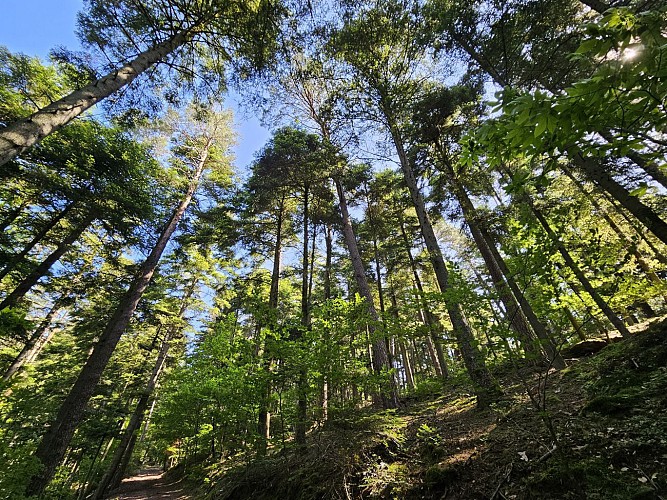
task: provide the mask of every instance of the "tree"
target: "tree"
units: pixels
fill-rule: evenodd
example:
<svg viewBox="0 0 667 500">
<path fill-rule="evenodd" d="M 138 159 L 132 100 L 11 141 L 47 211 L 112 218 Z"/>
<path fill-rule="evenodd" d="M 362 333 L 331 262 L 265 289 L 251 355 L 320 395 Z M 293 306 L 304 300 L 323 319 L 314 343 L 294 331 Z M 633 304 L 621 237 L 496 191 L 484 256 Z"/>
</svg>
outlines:
<svg viewBox="0 0 667 500">
<path fill-rule="evenodd" d="M 360 97 L 370 105 L 361 111 L 366 113 L 367 118 L 382 124 L 385 132 L 390 135 L 404 175 L 404 180 L 410 192 L 441 292 L 446 293 L 451 289 L 446 266 L 428 214 L 412 165 L 405 149 L 403 122 L 406 118 L 406 103 L 417 96 L 420 88 L 416 77 L 420 63 L 424 57 L 424 47 L 404 35 L 416 31 L 419 22 L 414 9 L 407 9 L 398 3 L 388 2 L 375 9 L 370 9 L 349 22 L 333 37 L 332 52 L 338 57 L 349 64 L 353 74 L 359 83 L 356 89 Z M 488 404 L 499 395 L 499 390 L 488 372 L 482 355 L 476 346 L 473 333 L 461 307 L 451 299 L 445 298 L 451 322 L 469 374 L 474 384 L 480 407 Z"/>
<path fill-rule="evenodd" d="M 79 20 L 85 43 L 117 56 L 118 60 L 131 60 L 102 77 L 37 111 L 25 119 L 9 124 L 0 131 L 0 165 L 4 164 L 61 128 L 92 106 L 129 84 L 158 63 L 163 63 L 184 81 L 192 80 L 200 70 L 209 75 L 222 80 L 225 65 L 231 62 L 238 65 L 245 59 L 250 67 L 262 65 L 267 59 L 279 20 L 282 13 L 279 4 L 267 1 L 234 3 L 228 2 L 183 3 L 174 1 L 164 2 L 145 0 L 139 2 L 125 1 L 111 3 L 93 0 Z M 157 85 L 170 81 L 168 75 L 154 71 L 151 76 Z M 200 49 L 208 51 L 206 57 L 199 58 Z M 194 60 L 198 67 L 190 64 Z"/>
<path fill-rule="evenodd" d="M 153 275 L 166 246 L 190 203 L 199 183 L 199 179 L 207 168 L 226 168 L 224 152 L 227 146 L 224 142 L 228 135 L 225 115 L 197 115 L 202 112 L 193 108 L 194 119 L 189 129 L 185 126 L 174 136 L 178 142 L 174 145 L 175 167 L 190 169 L 187 189 L 162 231 L 149 255 L 140 267 L 131 284 L 109 321 L 75 383 L 61 407 L 55 420 L 42 439 L 36 453 L 43 466 L 39 474 L 33 477 L 28 488 L 28 494 L 38 494 L 42 492 L 52 477 L 66 450 L 70 440 L 83 416 L 85 408 L 112 354 Z"/>
</svg>

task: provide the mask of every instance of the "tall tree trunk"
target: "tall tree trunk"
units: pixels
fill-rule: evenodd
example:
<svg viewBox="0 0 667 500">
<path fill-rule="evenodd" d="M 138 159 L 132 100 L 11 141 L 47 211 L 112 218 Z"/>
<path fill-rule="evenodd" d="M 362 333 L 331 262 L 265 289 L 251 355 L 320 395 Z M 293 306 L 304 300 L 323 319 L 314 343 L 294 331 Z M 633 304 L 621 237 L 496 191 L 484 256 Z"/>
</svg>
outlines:
<svg viewBox="0 0 667 500">
<path fill-rule="evenodd" d="M 665 188 L 667 188 L 667 177 L 660 167 L 653 162 L 646 159 L 638 152 L 630 150 L 630 151 L 626 153 L 626 157 L 647 173 L 651 177 Z M 613 143 L 616 139 L 610 131 L 605 130 L 600 132 L 600 135 L 609 143 Z"/>
<path fill-rule="evenodd" d="M 544 326 L 537 318 L 528 302 L 524 300 L 524 306 L 529 312 L 534 321 L 529 321 L 506 279 L 507 272 L 503 273 L 503 269 L 508 270 L 503 258 L 497 250 L 494 253 L 495 245 L 487 241 L 478 222 L 477 212 L 465 189 L 456 175 L 451 165 L 445 158 L 443 165 L 472 234 L 474 240 L 484 260 L 494 285 L 505 308 L 506 314 L 512 328 L 516 333 L 526 352 L 530 356 L 541 355 L 536 353 L 533 344 L 535 336 L 539 338 L 540 347 L 546 356 L 546 361 L 550 362 L 557 369 L 565 369 L 565 363 Z"/>
<path fill-rule="evenodd" d="M 436 371 L 436 375 L 446 380 L 449 375 L 446 361 L 438 333 L 441 328 L 438 318 L 432 313 L 424 296 L 424 291 L 421 279 L 413 256 L 411 252 L 411 246 L 406 232 L 402 215 L 400 215 L 399 222 L 399 226 L 412 272 L 415 285 L 419 294 L 422 311 L 422 320 L 429 330 L 429 334 L 435 347 L 437 361 L 434 365 Z"/>
<path fill-rule="evenodd" d="M 68 297 L 64 294 L 55 302 L 47 314 L 34 331 L 20 352 L 11 364 L 3 374 L 3 381 L 8 381 L 22 369 L 24 365 L 34 359 L 52 336 L 54 329 L 50 327 L 53 319 L 60 310 L 62 306 Z"/>
<path fill-rule="evenodd" d="M 83 416 L 89 400 L 92 396 L 106 366 L 112 355 L 156 269 L 163 252 L 192 199 L 203 171 L 213 140 L 209 138 L 199 157 L 186 193 L 176 208 L 149 255 L 139 269 L 136 276 L 118 305 L 67 397 L 61 406 L 56 418 L 43 437 L 35 453 L 42 465 L 42 469 L 32 477 L 27 490 L 28 495 L 40 495 L 53 476 L 66 451 L 72 437 Z"/>
<path fill-rule="evenodd" d="M 262 457 L 266 454 L 271 428 L 270 429 L 271 417 L 268 406 L 271 392 L 270 373 L 272 362 L 272 352 L 271 340 L 267 337 L 265 340 L 265 345 L 262 363 L 262 368 L 266 377 L 266 382 L 262 390 L 259 403 L 258 414 L 258 441 L 257 454 Z M 276 223 L 276 243 L 274 249 L 274 255 L 268 307 L 272 314 L 277 314 L 277 310 L 279 297 L 279 287 L 281 266 L 282 246 L 282 235 L 285 206 L 285 196 L 283 193 L 279 206 Z M 273 325 L 273 318 L 270 323 Z M 258 339 L 260 335 L 258 330 Z"/>
<path fill-rule="evenodd" d="M 95 212 L 90 212 L 77 224 L 59 244 L 55 250 L 50 254 L 27 276 L 19 283 L 16 287 L 0 304 L 0 310 L 13 306 L 34 286 L 35 286 L 40 279 L 47 274 L 51 267 L 70 249 L 72 245 L 90 225 L 96 216 Z"/>
<path fill-rule="evenodd" d="M 567 154 L 581 171 L 592 181 L 608 193 L 652 232 L 658 239 L 667 244 L 667 223 L 660 218 L 651 208 L 641 202 L 638 197 L 632 195 L 608 173 L 607 169 L 596 159 L 583 157 L 576 147 L 567 147 Z M 481 68 L 501 86 L 512 86 L 511 82 L 507 81 L 496 69 L 491 61 L 474 49 L 464 37 L 454 36 L 456 41 Z M 604 8 L 607 4 L 598 0 L 581 0 L 595 10 Z M 654 173 L 660 177 L 661 173 L 658 168 Z M 559 89 L 548 88 L 554 93 Z M 635 154 L 635 159 L 630 158 L 635 161 L 639 155 Z"/>
<path fill-rule="evenodd" d="M 304 186 L 303 201 L 303 241 L 301 301 L 301 323 L 304 329 L 310 328 L 310 314 L 308 289 L 309 265 L 309 233 L 308 228 L 309 224 L 309 185 Z M 295 440 L 297 445 L 304 446 L 306 442 L 307 406 L 307 374 L 306 369 L 303 365 L 299 370 L 297 385 L 298 398 L 297 403 L 297 416 L 295 428 Z"/>
<path fill-rule="evenodd" d="M 3 269 L 0 272 L 0 280 L 12 271 L 29 253 L 33 248 L 45 238 L 48 232 L 52 229 L 64 218 L 65 218 L 76 205 L 76 200 L 70 203 L 54 217 L 45 224 L 37 233 L 30 242 L 28 242 L 20 252 L 9 258 Z"/>
<path fill-rule="evenodd" d="M 560 239 L 541 212 L 535 207 L 531 198 L 526 193 L 522 197 L 529 207 L 534 215 L 554 244 L 561 255 L 566 264 L 572 271 L 585 290 L 616 329 L 620 332 L 623 337 L 629 337 L 631 334 L 623 322 L 613 311 L 608 304 L 600 295 L 587 278 L 582 270 L 570 254 Z"/>
<path fill-rule="evenodd" d="M 578 152 L 568 150 L 569 153 L 572 158 L 575 165 L 590 179 L 606 191 L 627 210 L 646 226 L 648 230 L 664 243 L 667 244 L 667 223 L 658 216 L 651 208 L 646 205 L 636 196 L 632 196 L 627 189 L 617 182 L 597 160 L 589 158 L 585 158 Z"/>
<path fill-rule="evenodd" d="M 325 243 L 326 251 L 324 277 L 324 300 L 326 301 L 331 298 L 331 277 L 332 255 L 332 232 L 331 225 L 328 221 L 325 226 Z M 322 419 L 325 423 L 328 419 L 328 409 L 330 396 L 329 375 L 330 372 L 329 361 L 327 358 L 323 375 L 322 376 Z M 330 333 L 326 330 L 325 334 L 328 342 Z"/>
<path fill-rule="evenodd" d="M 28 199 L 23 199 L 19 205 L 10 210 L 8 214 L 4 217 L 0 223 L 0 233 L 4 233 L 7 227 L 9 227 L 18 217 L 29 203 Z"/>
<path fill-rule="evenodd" d="M 147 69 L 163 59 L 169 54 L 188 41 L 190 32 L 182 31 L 167 40 L 154 46 L 138 55 L 134 60 L 79 90 L 75 91 L 59 100 L 54 102 L 25 119 L 13 123 L 0 131 L 0 166 L 11 160 L 50 134 L 58 130 L 85 111 L 132 81 Z"/>
<path fill-rule="evenodd" d="M 383 369 L 390 370 L 391 368 L 385 342 L 380 338 L 375 338 L 375 325 L 379 324 L 379 317 L 374 305 L 373 298 L 366 277 L 365 270 L 357 244 L 355 235 L 352 227 L 345 195 L 340 181 L 336 177 L 334 180 L 338 196 L 342 219 L 344 237 L 352 263 L 355 280 L 361 296 L 365 299 L 371 322 L 369 326 L 369 334 L 373 338 L 372 347 L 373 368 L 377 373 L 381 373 Z M 396 408 L 398 404 L 398 393 L 394 377 L 390 376 L 389 388 L 381 391 L 382 404 L 386 408 Z"/>
<path fill-rule="evenodd" d="M 125 456 L 130 457 L 133 450 L 129 444 L 136 442 L 136 434 L 141 425 L 151 397 L 157 385 L 159 378 L 163 371 L 169 350 L 171 341 L 181 329 L 177 326 L 173 326 L 166 331 L 151 373 L 128 424 L 122 435 L 109 465 L 98 485 L 92 499 L 97 500 L 102 498 L 107 489 L 115 487 L 113 479 L 117 478 L 122 479 L 123 472 L 121 465 Z M 196 287 L 199 278 L 195 277 L 185 291 L 178 313 L 177 318 L 182 319 L 189 305 L 190 299 Z"/>
<path fill-rule="evenodd" d="M 327 223 L 326 226 L 325 240 L 326 254 L 325 260 L 324 289 L 324 294 L 325 300 L 331 298 L 331 278 L 332 256 L 332 233 L 331 224 Z"/>
<path fill-rule="evenodd" d="M 600 0 L 580 0 L 582 4 L 586 5 L 593 10 L 599 13 L 603 13 L 610 8 L 609 4 Z"/>
<path fill-rule="evenodd" d="M 626 250 L 634 256 L 639 266 L 649 279 L 656 285 L 663 285 L 663 282 L 650 267 L 644 256 L 638 249 L 635 243 L 625 233 L 604 209 L 600 205 L 593 194 L 588 192 L 581 183 L 566 167 L 561 166 L 561 168 L 569 179 L 570 179 L 596 210 L 602 216 L 609 226 L 614 232 L 618 238 L 624 245 Z"/>
<path fill-rule="evenodd" d="M 476 343 L 472 330 L 459 303 L 454 303 L 451 299 L 446 301 L 446 305 L 458 345 L 461 351 L 466 369 L 473 383 L 479 407 L 484 407 L 499 397 L 501 393 L 500 388 L 491 376 L 486 366 L 484 358 Z M 421 230 L 441 292 L 446 293 L 451 289 L 448 272 L 432 226 L 426 210 L 424 201 L 408 158 L 403 146 L 402 138 L 395 124 L 390 123 L 390 131 L 400 162 L 406 184 L 410 192 L 420 225 Z M 385 117 L 389 120 L 390 114 L 385 112 Z"/>
</svg>

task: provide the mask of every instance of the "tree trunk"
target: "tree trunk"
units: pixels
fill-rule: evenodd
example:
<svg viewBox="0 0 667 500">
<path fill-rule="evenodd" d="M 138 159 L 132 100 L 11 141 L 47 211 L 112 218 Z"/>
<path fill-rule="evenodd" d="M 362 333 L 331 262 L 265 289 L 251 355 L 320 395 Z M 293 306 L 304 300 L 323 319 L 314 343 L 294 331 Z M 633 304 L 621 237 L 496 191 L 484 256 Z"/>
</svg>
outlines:
<svg viewBox="0 0 667 500">
<path fill-rule="evenodd" d="M 3 381 L 7 381 L 20 371 L 26 362 L 27 364 L 36 357 L 53 335 L 54 330 L 50 327 L 54 317 L 60 310 L 67 297 L 63 296 L 56 301 L 30 337 L 20 352 L 8 368 L 3 375 Z"/>
<path fill-rule="evenodd" d="M 53 476 L 61 460 L 78 425 L 82 419 L 89 400 L 92 396 L 106 366 L 112 355 L 156 269 L 163 252 L 192 199 L 200 178 L 203 172 L 208 153 L 213 141 L 210 137 L 201 153 L 187 191 L 160 235 L 153 249 L 140 268 L 132 283 L 120 302 L 67 397 L 61 406 L 56 419 L 46 432 L 39 445 L 35 454 L 43 466 L 39 473 L 33 476 L 27 490 L 28 495 L 40 495 Z"/>
<path fill-rule="evenodd" d="M 21 203 L 10 211 L 0 223 L 0 233 L 4 233 L 7 227 L 9 227 L 18 217 L 28 204 L 28 200 L 24 199 Z"/>
<path fill-rule="evenodd" d="M 610 5 L 600 0 L 580 0 L 582 4 L 587 6 L 594 11 L 599 12 L 597 13 L 602 13 L 609 9 Z"/>
<path fill-rule="evenodd" d="M 0 131 L 0 166 L 11 160 L 50 134 L 58 130 L 85 111 L 129 83 L 146 70 L 188 41 L 189 33 L 182 31 L 165 41 L 141 53 L 132 61 L 81 89 L 77 90 L 40 110 L 27 118 L 13 123 Z"/>
<path fill-rule="evenodd" d="M 546 219 L 539 210 L 537 210 L 528 195 L 524 195 L 524 199 L 539 222 L 555 245 L 566 264 L 572 271 L 585 290 L 591 297 L 607 318 L 621 334 L 624 337 L 629 337 L 631 334 L 623 322 L 613 311 L 606 302 L 599 294 L 586 277 L 584 273 L 575 261 L 558 236 L 553 230 Z"/>
<path fill-rule="evenodd" d="M 567 154 L 588 178 L 608 193 L 626 209 L 631 213 L 655 235 L 663 242 L 667 244 L 667 224 L 649 207 L 641 202 L 638 197 L 633 196 L 608 173 L 604 166 L 595 159 L 583 157 L 575 147 L 568 147 Z M 464 38 L 456 36 L 455 40 L 474 61 L 501 86 L 511 86 L 511 83 L 502 77 L 489 60 L 475 50 Z M 599 0 L 582 0 L 582 2 L 598 12 L 606 10 L 609 5 Z M 655 179 L 662 183 L 664 176 L 659 169 L 652 170 L 656 175 Z M 636 162 L 640 155 L 635 152 L 631 152 L 635 158 L 629 158 Z M 553 93 L 558 90 L 549 88 Z M 648 174 L 653 176 L 647 169 Z"/>
<path fill-rule="evenodd" d="M 80 221 L 59 244 L 56 249 L 43 260 L 29 275 L 25 277 L 7 297 L 0 304 L 0 310 L 15 306 L 18 301 L 25 296 L 25 295 L 42 277 L 46 275 L 52 266 L 70 249 L 72 245 L 88 227 L 96 217 L 95 213 L 91 212 Z"/>
<path fill-rule="evenodd" d="M 481 352 L 478 348 L 471 328 L 460 304 L 447 299 L 446 304 L 457 342 L 462 354 L 465 366 L 473 384 L 479 407 L 484 407 L 499 397 L 501 393 L 500 388 L 490 375 Z M 438 243 L 425 207 L 424 201 L 403 145 L 402 139 L 395 125 L 390 124 L 390 132 L 397 151 L 406 184 L 410 192 L 420 225 L 421 230 L 441 292 L 447 293 L 450 289 L 448 272 Z M 385 112 L 386 118 L 390 116 Z"/>
<path fill-rule="evenodd" d="M 577 167 L 589 178 L 606 191 L 626 209 L 631 213 L 655 235 L 659 239 L 667 245 L 667 223 L 660 218 L 651 208 L 641 202 L 637 196 L 633 196 L 608 173 L 603 165 L 593 159 L 585 158 L 578 152 L 568 151 Z"/>
<path fill-rule="evenodd" d="M 270 374 L 271 366 L 273 361 L 271 355 L 271 342 L 268 337 L 265 342 L 262 364 L 262 368 L 267 378 L 266 383 L 262 390 L 259 403 L 258 414 L 258 444 L 257 453 L 260 457 L 265 455 L 270 437 L 270 431 L 271 415 L 268 408 L 271 391 Z M 279 206 L 276 223 L 276 243 L 274 249 L 274 255 L 269 300 L 269 308 L 273 314 L 277 314 L 277 310 L 279 298 L 279 287 L 281 266 L 282 246 L 282 230 L 283 228 L 285 195 L 283 194 Z M 273 318 L 270 323 L 273 324 Z"/>
<path fill-rule="evenodd" d="M 9 258 L 3 269 L 0 272 L 0 281 L 8 274 L 27 256 L 32 249 L 46 237 L 47 233 L 57 225 L 62 219 L 66 217 L 69 213 L 76 205 L 76 201 L 72 201 L 59 213 L 49 221 L 42 228 L 33 238 L 30 242 L 25 245 L 21 252 Z"/>
<path fill-rule="evenodd" d="M 502 269 L 508 270 L 504 260 L 492 242 L 488 241 L 482 233 L 481 226 L 478 222 L 477 212 L 465 189 L 461 184 L 450 164 L 444 159 L 443 164 L 453 189 L 472 234 L 474 240 L 484 260 L 494 285 L 505 308 L 507 318 L 529 357 L 542 354 L 536 353 L 533 345 L 535 334 L 539 340 L 540 346 L 546 356 L 546 361 L 550 362 L 557 369 L 565 369 L 565 363 L 544 326 L 537 318 L 528 302 L 524 300 L 524 307 L 530 310 L 533 321 L 529 321 L 505 279 L 509 272 L 503 273 Z M 536 328 L 530 328 L 534 324 Z"/>
<path fill-rule="evenodd" d="M 339 205 L 342 215 L 343 233 L 353 267 L 355 281 L 359 289 L 360 295 L 365 299 L 371 322 L 369 326 L 370 337 L 375 337 L 375 329 L 380 320 L 375 308 L 372 295 L 367 281 L 364 267 L 351 223 L 345 195 L 340 181 L 336 178 L 335 183 L 339 201 Z M 377 373 L 381 373 L 383 369 L 390 370 L 391 368 L 385 343 L 382 338 L 373 338 L 372 347 L 373 368 Z M 394 377 L 390 376 L 389 388 L 381 391 L 382 404 L 386 408 L 396 408 L 398 404 L 398 393 Z"/>
<path fill-rule="evenodd" d="M 331 226 L 328 222 L 326 225 L 325 241 L 326 251 L 325 265 L 324 284 L 324 296 L 325 300 L 331 298 L 331 277 L 332 255 L 332 235 Z"/>
<path fill-rule="evenodd" d="M 309 328 L 310 324 L 309 314 L 310 314 L 308 289 L 309 265 L 309 233 L 308 229 L 309 215 L 309 186 L 304 186 L 303 201 L 303 241 L 301 306 L 301 323 L 304 328 Z M 297 415 L 295 429 L 295 440 L 297 445 L 305 447 L 306 441 L 307 407 L 306 389 L 307 391 L 307 375 L 306 368 L 302 365 L 299 369 L 297 385 L 298 398 L 297 403 Z"/>
<path fill-rule="evenodd" d="M 437 332 L 441 329 L 439 319 L 432 313 L 424 296 L 424 290 L 414 258 L 411 252 L 411 246 L 405 228 L 403 219 L 401 214 L 399 222 L 399 226 L 412 272 L 415 285 L 418 291 L 422 308 L 422 319 L 424 323 L 429 329 L 429 334 L 435 346 L 437 361 L 435 365 L 437 375 L 443 379 L 447 379 L 449 375 L 447 365 Z"/>
<path fill-rule="evenodd" d="M 609 226 L 614 232 L 618 238 L 624 245 L 626 250 L 634 256 L 639 266 L 644 272 L 651 282 L 657 285 L 661 285 L 664 283 L 651 268 L 645 258 L 634 243 L 610 216 L 599 204 L 592 193 L 587 192 L 583 185 L 574 176 L 566 167 L 561 166 L 561 168 L 569 179 L 570 179 L 596 210 L 602 216 Z"/>
</svg>

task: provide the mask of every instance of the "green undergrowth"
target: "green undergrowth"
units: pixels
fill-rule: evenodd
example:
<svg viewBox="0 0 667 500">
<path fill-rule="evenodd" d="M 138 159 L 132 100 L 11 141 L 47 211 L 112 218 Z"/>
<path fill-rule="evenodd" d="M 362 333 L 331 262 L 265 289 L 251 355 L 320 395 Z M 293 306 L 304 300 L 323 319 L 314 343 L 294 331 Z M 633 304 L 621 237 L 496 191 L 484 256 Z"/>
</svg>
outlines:
<svg viewBox="0 0 667 500">
<path fill-rule="evenodd" d="M 405 400 L 400 410 L 346 412 L 334 415 L 323 427 L 310 433 L 307 448 L 277 451 L 262 459 L 245 460 L 243 455 L 196 471 L 197 480 L 207 487 L 207 499 L 346 499 L 350 498 L 543 499 L 654 499 L 667 498 L 667 324 L 663 323 L 621 342 L 607 346 L 596 355 L 574 363 L 561 373 L 549 373 L 546 412 L 533 406 L 525 392 L 534 389 L 544 373 L 525 371 L 521 374 L 504 372 L 499 376 L 506 397 L 486 411 L 476 410 L 473 397 L 458 382 L 436 397 L 431 390 Z M 554 443 L 544 423 L 552 421 L 558 440 Z"/>
</svg>

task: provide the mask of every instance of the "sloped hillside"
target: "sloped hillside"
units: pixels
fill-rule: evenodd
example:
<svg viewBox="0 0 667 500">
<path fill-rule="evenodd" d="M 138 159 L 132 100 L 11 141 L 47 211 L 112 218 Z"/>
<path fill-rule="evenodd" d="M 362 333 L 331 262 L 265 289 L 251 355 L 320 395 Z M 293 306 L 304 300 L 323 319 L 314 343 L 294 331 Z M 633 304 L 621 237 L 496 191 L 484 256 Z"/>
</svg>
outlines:
<svg viewBox="0 0 667 500">
<path fill-rule="evenodd" d="M 664 498 L 667 476 L 667 323 L 660 323 L 628 340 L 609 345 L 593 356 L 573 361 L 568 369 L 558 372 L 507 366 L 499 376 L 507 388 L 504 401 L 483 412 L 475 409 L 472 395 L 456 384 L 442 396 L 408 400 L 399 411 L 374 411 L 336 415 L 324 427 L 311 432 L 307 449 L 276 453 L 264 459 L 245 464 L 243 456 L 195 473 L 206 476 L 208 499 L 328 499 L 367 498 L 526 499 L 530 498 L 557 499 L 654 499 Z"/>
</svg>

